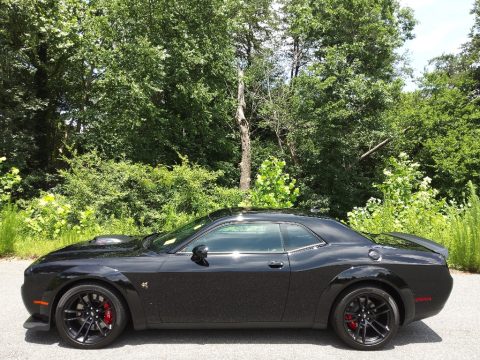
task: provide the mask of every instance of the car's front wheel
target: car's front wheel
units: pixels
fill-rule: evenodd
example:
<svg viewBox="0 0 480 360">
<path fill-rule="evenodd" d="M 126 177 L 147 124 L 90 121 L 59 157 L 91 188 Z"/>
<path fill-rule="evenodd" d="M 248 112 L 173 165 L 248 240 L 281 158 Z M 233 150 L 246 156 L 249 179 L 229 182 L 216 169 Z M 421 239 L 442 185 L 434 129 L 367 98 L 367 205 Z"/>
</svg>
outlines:
<svg viewBox="0 0 480 360">
<path fill-rule="evenodd" d="M 384 347 L 395 335 L 398 329 L 400 320 L 398 307 L 393 297 L 383 289 L 372 286 L 363 286 L 350 289 L 344 294 L 337 303 L 334 309 L 332 320 L 333 327 L 338 336 L 348 345 L 354 348 L 362 350 L 374 350 Z"/>
<path fill-rule="evenodd" d="M 58 302 L 55 314 L 55 321 L 57 329 L 61 337 L 69 344 L 78 348 L 100 348 L 106 346 L 118 337 L 126 326 L 127 318 L 125 307 L 118 295 L 109 289 L 105 287 L 95 284 L 83 284 L 74 287 L 65 292 Z"/>
</svg>

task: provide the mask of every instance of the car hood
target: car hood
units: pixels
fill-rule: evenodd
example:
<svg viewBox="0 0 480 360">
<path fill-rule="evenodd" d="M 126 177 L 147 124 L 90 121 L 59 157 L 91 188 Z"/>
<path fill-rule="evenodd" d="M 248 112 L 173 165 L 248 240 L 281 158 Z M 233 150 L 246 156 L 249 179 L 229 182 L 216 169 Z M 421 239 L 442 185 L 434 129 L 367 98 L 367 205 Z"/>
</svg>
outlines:
<svg viewBox="0 0 480 360">
<path fill-rule="evenodd" d="M 105 258 L 110 257 L 122 257 L 135 255 L 141 250 L 143 250 L 142 241 L 143 237 L 120 235 L 102 235 L 90 240 L 74 244 L 52 252 L 41 258 L 39 262 L 70 259 L 83 258 L 94 258 L 101 257 Z"/>
</svg>

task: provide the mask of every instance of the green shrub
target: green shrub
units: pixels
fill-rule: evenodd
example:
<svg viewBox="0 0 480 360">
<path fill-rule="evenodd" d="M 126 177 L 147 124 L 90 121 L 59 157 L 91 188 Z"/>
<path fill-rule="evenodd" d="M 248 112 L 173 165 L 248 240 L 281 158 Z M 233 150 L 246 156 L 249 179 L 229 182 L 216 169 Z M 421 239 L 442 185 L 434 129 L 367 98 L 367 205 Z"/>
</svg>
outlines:
<svg viewBox="0 0 480 360">
<path fill-rule="evenodd" d="M 186 221 L 219 208 L 235 206 L 242 200 L 242 193 L 235 189 L 229 189 L 216 185 L 217 180 L 222 176 L 221 172 L 208 170 L 197 165 L 190 164 L 187 158 L 182 158 L 182 163 L 169 168 L 165 166 L 152 167 L 148 165 L 126 161 L 103 160 L 96 153 L 89 153 L 69 160 L 70 168 L 60 172 L 64 183 L 54 190 L 69 199 L 74 214 L 91 208 L 102 223 L 112 218 L 133 218 L 138 226 L 151 227 L 160 230 L 170 229 Z"/>
<path fill-rule="evenodd" d="M 3 203 L 4 204 L 10 201 L 12 188 L 16 185 L 20 183 L 21 179 L 18 168 L 13 167 L 4 173 L 0 172 L 0 209 Z M 7 159 L 4 157 L 0 157 L 0 165 Z"/>
<path fill-rule="evenodd" d="M 67 203 L 65 198 L 61 196 L 56 196 L 50 193 L 47 193 L 42 196 L 29 202 L 26 211 L 25 224 L 27 228 L 32 234 L 34 236 L 38 236 L 45 239 L 52 239 L 71 227 L 71 225 L 68 220 L 71 213 L 71 206 Z"/>
<path fill-rule="evenodd" d="M 447 207 L 444 199 L 437 199 L 438 191 L 430 186 L 431 179 L 423 176 L 419 169 L 419 164 L 412 162 L 405 153 L 401 153 L 398 159 L 391 158 L 387 167 L 384 171 L 385 179 L 383 183 L 374 185 L 382 193 L 382 199 L 372 198 L 368 200 L 365 207 L 357 207 L 347 214 L 349 225 L 361 231 L 375 233 L 389 231 L 401 231 L 429 237 L 436 228 L 446 226 L 448 220 L 445 214 Z"/>
<path fill-rule="evenodd" d="M 299 188 L 295 187 L 296 180 L 291 178 L 288 174 L 284 172 L 285 162 L 274 157 L 270 157 L 264 160 L 259 169 L 255 181 L 254 185 L 250 192 L 249 197 L 243 204 L 254 207 L 273 208 L 289 208 L 293 206 L 299 195 Z"/>
<path fill-rule="evenodd" d="M 472 183 L 469 184 L 469 196 L 465 205 L 459 206 L 454 202 L 447 204 L 444 199 L 437 199 L 438 192 L 430 186 L 430 179 L 422 175 L 418 170 L 419 165 L 410 161 L 406 155 L 402 153 L 398 159 L 390 159 L 389 166 L 384 170 L 385 178 L 384 183 L 375 186 L 382 192 L 382 199 L 373 198 L 368 201 L 365 207 L 355 208 L 348 214 L 348 221 L 350 225 L 358 230 L 371 233 L 378 233 L 394 231 L 410 233 L 425 237 L 444 244 L 449 250 L 449 264 L 457 268 L 480 272 L 480 201 Z"/>
<path fill-rule="evenodd" d="M 74 230 L 81 232 L 88 228 L 93 229 L 99 226 L 95 212 L 92 208 L 88 206 L 83 210 L 79 210 L 74 214 L 72 207 L 68 200 L 65 196 L 48 193 L 44 193 L 39 198 L 33 199 L 27 203 L 24 222 L 29 232 L 35 236 L 45 239 L 52 239 L 57 237 L 62 233 L 68 230 Z"/>
</svg>

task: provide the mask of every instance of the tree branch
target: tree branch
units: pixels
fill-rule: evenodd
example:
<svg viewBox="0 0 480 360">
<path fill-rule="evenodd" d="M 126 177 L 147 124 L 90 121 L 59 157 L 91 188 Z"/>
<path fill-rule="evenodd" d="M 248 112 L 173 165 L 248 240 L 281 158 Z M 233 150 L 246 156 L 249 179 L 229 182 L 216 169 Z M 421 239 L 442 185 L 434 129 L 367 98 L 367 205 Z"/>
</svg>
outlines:
<svg viewBox="0 0 480 360">
<path fill-rule="evenodd" d="M 390 142 L 396 137 L 394 136 L 392 136 L 388 138 L 379 143 L 369 150 L 360 156 L 358 160 L 360 161 L 368 157 L 377 151 L 382 148 Z M 401 134 L 403 134 L 411 127 L 407 127 L 402 130 Z"/>
</svg>

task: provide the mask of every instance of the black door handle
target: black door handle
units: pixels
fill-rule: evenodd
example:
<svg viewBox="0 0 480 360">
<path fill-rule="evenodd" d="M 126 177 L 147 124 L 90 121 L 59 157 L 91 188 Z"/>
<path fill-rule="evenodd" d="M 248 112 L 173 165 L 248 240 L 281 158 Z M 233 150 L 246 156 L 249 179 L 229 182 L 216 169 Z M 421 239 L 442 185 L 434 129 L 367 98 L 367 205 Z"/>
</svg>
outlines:
<svg viewBox="0 0 480 360">
<path fill-rule="evenodd" d="M 272 268 L 281 268 L 285 265 L 284 264 L 283 262 L 275 261 L 271 261 L 268 266 Z"/>
</svg>

